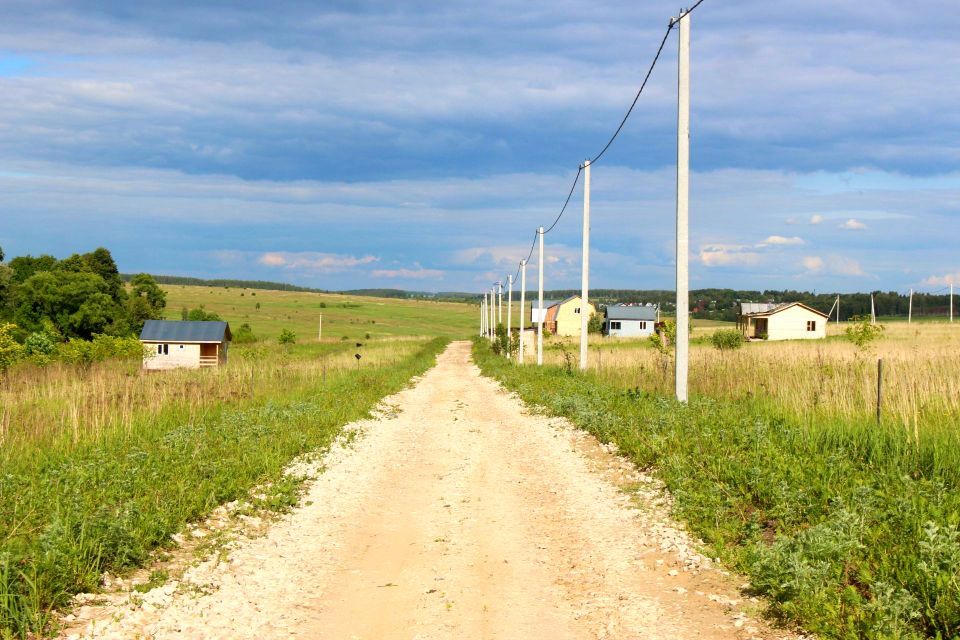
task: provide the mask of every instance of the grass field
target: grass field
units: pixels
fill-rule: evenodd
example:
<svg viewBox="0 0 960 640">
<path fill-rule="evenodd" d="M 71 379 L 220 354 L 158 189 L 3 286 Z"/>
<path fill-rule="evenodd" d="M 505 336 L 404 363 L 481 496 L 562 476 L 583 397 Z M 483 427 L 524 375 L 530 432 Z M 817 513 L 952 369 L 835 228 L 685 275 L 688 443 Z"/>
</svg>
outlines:
<svg viewBox="0 0 960 640">
<path fill-rule="evenodd" d="M 603 353 L 603 364 L 585 373 L 565 366 L 520 367 L 492 354 L 486 342 L 479 339 L 474 354 L 482 369 L 548 413 L 565 416 L 606 442 L 612 442 L 639 467 L 656 469 L 672 493 L 675 512 L 708 544 L 710 556 L 719 556 L 750 577 L 755 593 L 769 599 L 770 615 L 829 638 L 956 638 L 960 626 L 960 446 L 957 430 L 919 428 L 920 437 L 894 423 L 879 427 L 838 418 L 822 421 L 784 409 L 790 391 L 778 395 L 781 405 L 721 392 L 715 398 L 707 380 L 695 377 L 695 392 L 686 406 L 674 402 L 651 373 L 637 365 L 654 352 L 633 344 L 618 355 Z M 761 377 L 798 358 L 804 371 L 817 378 L 817 345 L 768 344 L 752 346 L 735 367 L 722 364 L 725 356 L 699 348 L 699 367 L 710 358 L 715 376 Z M 916 362 L 916 326 L 894 330 L 878 351 Z M 955 373 L 958 343 L 951 341 L 948 353 Z M 820 343 L 820 351 L 836 348 L 849 357 L 844 344 Z M 934 357 L 943 348 L 933 344 L 921 356 Z M 931 385 L 940 383 L 929 367 L 923 374 Z M 804 391 L 806 383 L 793 383 L 792 392 Z"/>
<path fill-rule="evenodd" d="M 244 496 L 251 487 L 271 483 L 281 492 L 274 498 L 286 505 L 297 488 L 280 478 L 282 469 L 293 457 L 328 445 L 341 426 L 366 414 L 382 397 L 401 388 L 413 376 L 429 368 L 447 340 L 427 337 L 395 337 L 367 341 L 358 349 L 351 340 L 279 346 L 276 340 L 231 348 L 229 365 L 218 369 L 182 370 L 151 374 L 141 373 L 139 359 L 103 361 L 84 367 L 59 363 L 42 366 L 24 362 L 12 368 L 0 388 L 0 602 L 0 638 L 22 637 L 48 629 L 50 613 L 79 591 L 96 591 L 103 571 L 122 572 L 144 562 L 155 547 L 168 543 L 171 535 L 222 503 Z M 404 323 L 391 325 L 398 331 L 414 331 L 415 310 L 407 309 Z M 446 330 L 456 332 L 454 320 Z M 359 365 L 353 353 L 363 354 Z"/>
<path fill-rule="evenodd" d="M 736 351 L 720 352 L 709 343 L 708 336 L 723 324 L 695 321 L 690 353 L 690 393 L 729 400 L 746 400 L 784 410 L 785 414 L 821 424 L 832 421 L 869 425 L 876 421 L 877 358 L 884 360 L 882 418 L 888 426 L 901 428 L 905 436 L 942 431 L 956 433 L 960 428 L 960 324 L 888 322 L 882 337 L 865 349 L 860 349 L 842 337 L 844 326 L 830 325 L 826 341 L 753 342 Z M 674 377 L 672 360 L 653 349 L 648 340 L 607 339 L 592 335 L 590 365 L 606 383 L 622 387 L 634 387 L 664 395 L 673 394 Z M 546 342 L 545 362 L 562 365 L 570 355 L 578 357 L 578 339 L 551 338 Z"/>
<path fill-rule="evenodd" d="M 460 303 L 297 292 L 173 285 L 162 285 L 167 294 L 166 318 L 180 320 L 182 308 L 192 309 L 203 305 L 205 309 L 216 313 L 229 322 L 234 329 L 244 323 L 250 324 L 256 336 L 269 339 L 276 338 L 283 329 L 293 330 L 300 342 L 316 340 L 322 314 L 323 337 L 325 341 L 368 339 L 401 336 L 435 336 L 462 338 L 473 335 L 478 329 L 479 306 Z"/>
</svg>

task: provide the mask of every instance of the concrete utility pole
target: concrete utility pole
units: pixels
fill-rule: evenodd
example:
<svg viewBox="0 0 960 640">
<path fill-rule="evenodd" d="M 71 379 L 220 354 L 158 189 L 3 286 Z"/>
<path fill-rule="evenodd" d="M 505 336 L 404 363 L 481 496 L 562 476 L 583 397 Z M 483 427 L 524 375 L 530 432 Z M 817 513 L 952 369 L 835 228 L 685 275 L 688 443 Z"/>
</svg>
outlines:
<svg viewBox="0 0 960 640">
<path fill-rule="evenodd" d="M 322 315 L 321 313 L 319 317 L 318 328 L 318 342 L 322 341 Z"/>
<path fill-rule="evenodd" d="M 836 322 L 839 326 L 840 320 L 840 297 L 838 293 L 836 300 L 837 309 Z"/>
<path fill-rule="evenodd" d="M 486 336 L 486 293 L 484 293 L 483 298 L 480 304 L 480 336 Z"/>
<path fill-rule="evenodd" d="M 676 352 L 675 377 L 676 399 L 681 402 L 686 402 L 688 398 L 689 336 L 689 275 L 688 271 L 689 251 L 688 220 L 689 172 L 689 148 L 690 126 L 689 120 L 690 82 L 689 50 L 690 46 L 690 14 L 683 11 L 677 19 L 679 23 L 678 96 L 677 178 L 676 297 Z"/>
<path fill-rule="evenodd" d="M 520 262 L 521 272 L 521 287 L 520 316 L 519 329 L 520 333 L 519 338 L 519 352 L 518 357 L 520 365 L 524 363 L 524 350 L 525 346 L 524 342 L 525 326 L 525 322 L 523 318 L 525 311 L 526 270 L 527 263 L 525 259 Z"/>
<path fill-rule="evenodd" d="M 908 324 L 912 322 L 912 311 L 913 291 L 912 287 L 909 292 L 908 315 Z"/>
<path fill-rule="evenodd" d="M 489 317 L 489 335 L 492 342 L 495 338 L 496 320 L 496 292 L 495 288 L 491 288 L 490 293 L 490 299 L 491 301 Z"/>
<path fill-rule="evenodd" d="M 876 319 L 875 306 L 874 295 L 875 294 L 871 293 L 871 324 L 876 324 Z"/>
<path fill-rule="evenodd" d="M 506 329 L 508 340 L 508 347 L 506 356 L 509 360 L 510 354 L 509 344 L 511 337 L 512 297 L 513 276 L 511 273 L 508 277 L 508 308 Z"/>
<path fill-rule="evenodd" d="M 954 290 L 953 283 L 950 286 L 950 293 L 949 310 L 950 308 L 949 320 L 952 324 L 953 320 Z"/>
<path fill-rule="evenodd" d="M 538 314 L 537 331 L 537 364 L 542 366 L 543 362 L 543 296 L 544 274 L 544 229 L 541 225 L 537 231 L 539 238 L 539 258 L 538 281 L 538 306 L 539 310 Z"/>
<path fill-rule="evenodd" d="M 497 319 L 498 324 L 503 324 L 502 309 L 502 294 L 503 292 L 502 281 L 498 281 L 497 284 L 498 296 Z"/>
<path fill-rule="evenodd" d="M 591 186 L 590 173 L 590 161 L 586 160 L 583 165 L 584 171 L 583 213 L 582 248 L 582 285 L 580 314 L 581 318 L 580 355 L 580 370 L 586 370 L 588 362 L 588 331 L 589 315 L 588 311 L 589 269 L 590 219 L 590 190 Z"/>
</svg>

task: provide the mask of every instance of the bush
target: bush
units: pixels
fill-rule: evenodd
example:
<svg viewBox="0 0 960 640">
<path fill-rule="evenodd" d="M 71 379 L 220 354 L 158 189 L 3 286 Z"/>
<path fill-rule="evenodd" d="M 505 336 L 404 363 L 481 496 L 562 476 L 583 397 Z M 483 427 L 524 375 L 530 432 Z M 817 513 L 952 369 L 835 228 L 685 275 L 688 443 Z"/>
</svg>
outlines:
<svg viewBox="0 0 960 640">
<path fill-rule="evenodd" d="M 851 319 L 853 323 L 844 330 L 845 338 L 856 345 L 858 349 L 864 350 L 868 347 L 870 343 L 879 338 L 884 330 L 884 325 L 873 324 L 872 319 L 866 316 L 858 316 Z"/>
<path fill-rule="evenodd" d="M 30 334 L 24 342 L 25 355 L 32 358 L 36 361 L 41 362 L 47 361 L 52 354 L 56 351 L 57 343 L 54 337 L 44 332 L 36 332 Z"/>
<path fill-rule="evenodd" d="M 186 319 L 192 321 L 222 321 L 222 319 L 216 312 L 206 312 L 202 304 L 199 308 L 191 309 L 187 314 Z"/>
<path fill-rule="evenodd" d="M 296 341 L 296 334 L 292 331 L 288 329 L 283 329 L 280 333 L 277 341 L 281 344 L 294 344 Z"/>
<path fill-rule="evenodd" d="M 256 342 L 257 338 L 253 332 L 251 326 L 247 323 L 243 323 L 233 334 L 233 338 L 232 342 L 236 344 L 248 344 Z"/>
<path fill-rule="evenodd" d="M 12 365 L 24 357 L 24 347 L 17 342 L 13 337 L 13 333 L 17 325 L 6 323 L 0 325 L 0 374 L 4 374 Z"/>
<path fill-rule="evenodd" d="M 713 333 L 710 338 L 711 344 L 717 349 L 721 351 L 734 350 L 741 348 L 745 342 L 745 338 L 741 332 L 735 329 L 721 329 Z"/>
</svg>

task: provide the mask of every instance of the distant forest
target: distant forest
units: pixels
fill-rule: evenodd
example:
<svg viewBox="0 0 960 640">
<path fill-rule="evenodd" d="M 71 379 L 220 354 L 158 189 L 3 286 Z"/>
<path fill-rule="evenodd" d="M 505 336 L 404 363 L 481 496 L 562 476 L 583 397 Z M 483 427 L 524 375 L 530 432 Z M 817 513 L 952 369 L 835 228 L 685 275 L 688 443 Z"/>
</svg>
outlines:
<svg viewBox="0 0 960 640">
<path fill-rule="evenodd" d="M 735 321 L 739 302 L 801 302 L 826 313 L 833 307 L 837 293 L 815 293 L 791 290 L 742 290 L 709 288 L 690 290 L 691 312 L 695 318 Z M 469 292 L 436 292 L 410 291 L 392 288 L 371 288 L 334 291 L 276 282 L 227 279 L 207 279 L 159 275 L 154 277 L 158 284 L 243 288 L 355 295 L 387 298 L 414 299 L 476 303 L 483 295 Z M 601 308 L 615 303 L 650 303 L 658 305 L 668 314 L 676 310 L 673 290 L 595 289 L 590 292 L 592 301 Z M 949 294 L 914 293 L 913 312 L 915 317 L 934 316 L 947 316 L 949 312 Z M 896 292 L 874 291 L 877 316 L 906 318 L 909 305 L 909 296 Z M 870 293 L 840 293 L 840 320 L 870 314 Z M 579 294 L 580 289 L 545 290 L 545 300 L 556 300 Z M 528 299 L 535 299 L 536 291 L 527 290 Z M 122 279 L 128 281 L 134 276 L 123 274 Z M 520 298 L 516 290 L 515 297 Z"/>
</svg>

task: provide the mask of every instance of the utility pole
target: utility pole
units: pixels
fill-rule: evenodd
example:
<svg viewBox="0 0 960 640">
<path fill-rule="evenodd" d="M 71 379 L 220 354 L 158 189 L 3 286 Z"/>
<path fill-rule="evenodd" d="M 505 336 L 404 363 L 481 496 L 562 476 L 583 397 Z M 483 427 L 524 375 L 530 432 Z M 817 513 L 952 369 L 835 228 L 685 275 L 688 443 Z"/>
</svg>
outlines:
<svg viewBox="0 0 960 640">
<path fill-rule="evenodd" d="M 837 309 L 836 322 L 839 326 L 840 320 L 840 297 L 838 293 L 836 300 Z"/>
<path fill-rule="evenodd" d="M 506 330 L 508 342 L 508 346 L 506 356 L 509 360 L 510 356 L 510 350 L 509 346 L 512 335 L 511 334 L 512 298 L 513 276 L 511 273 L 508 277 L 508 308 Z"/>
<path fill-rule="evenodd" d="M 874 293 L 871 293 L 871 324 L 875 325 L 876 323 L 875 303 L 874 298 Z"/>
<path fill-rule="evenodd" d="M 484 293 L 483 298 L 480 304 L 480 336 L 486 336 L 486 293 Z"/>
<path fill-rule="evenodd" d="M 490 292 L 490 298 L 491 302 L 490 307 L 488 331 L 491 342 L 495 339 L 496 321 L 496 292 L 495 288 L 491 287 Z"/>
<path fill-rule="evenodd" d="M 581 317 L 580 356 L 580 370 L 586 370 L 588 362 L 588 330 L 589 316 L 588 311 L 589 265 L 590 221 L 590 190 L 591 186 L 590 177 L 590 160 L 585 160 L 583 165 L 584 175 L 582 249 L 582 285 L 580 313 Z"/>
<path fill-rule="evenodd" d="M 502 309 L 502 294 L 503 292 L 502 281 L 498 281 L 497 284 L 498 297 L 497 314 L 497 324 L 503 324 Z"/>
<path fill-rule="evenodd" d="M 954 286 L 952 283 L 950 286 L 950 296 L 949 307 L 950 311 L 949 318 L 950 323 L 954 322 L 953 321 L 954 291 Z"/>
<path fill-rule="evenodd" d="M 318 328 L 318 342 L 322 342 L 322 312 L 319 317 Z"/>
<path fill-rule="evenodd" d="M 519 329 L 520 333 L 519 338 L 519 352 L 518 356 L 520 365 L 524 363 L 524 352 L 525 346 L 524 342 L 525 326 L 525 322 L 523 318 L 525 311 L 526 270 L 527 263 L 526 258 L 520 262 L 521 272 L 521 289 L 520 316 Z"/>
<path fill-rule="evenodd" d="M 688 398 L 689 336 L 689 235 L 688 207 L 689 185 L 689 146 L 690 128 L 689 115 L 690 93 L 690 66 L 689 59 L 690 37 L 690 14 L 684 11 L 676 20 L 679 24 L 678 89 L 677 181 L 676 276 L 676 351 L 675 378 L 676 400 L 686 402 Z"/>
<path fill-rule="evenodd" d="M 544 229 L 541 225 L 537 231 L 539 238 L 539 258 L 538 281 L 538 304 L 539 310 L 538 314 L 537 335 L 537 364 L 542 366 L 543 362 L 543 295 L 544 273 Z"/>
<path fill-rule="evenodd" d="M 912 323 L 912 313 L 913 289 L 911 288 L 909 292 L 908 315 L 908 324 Z"/>
</svg>

